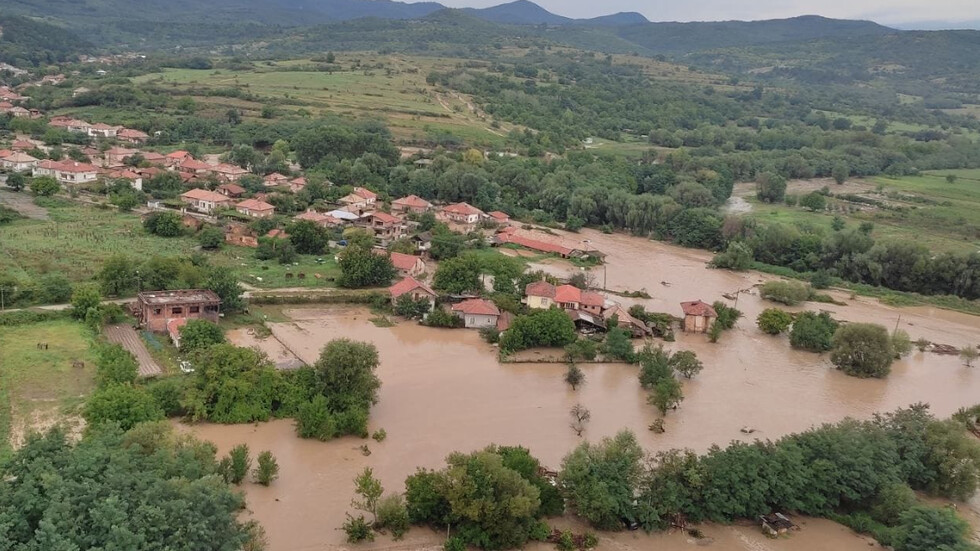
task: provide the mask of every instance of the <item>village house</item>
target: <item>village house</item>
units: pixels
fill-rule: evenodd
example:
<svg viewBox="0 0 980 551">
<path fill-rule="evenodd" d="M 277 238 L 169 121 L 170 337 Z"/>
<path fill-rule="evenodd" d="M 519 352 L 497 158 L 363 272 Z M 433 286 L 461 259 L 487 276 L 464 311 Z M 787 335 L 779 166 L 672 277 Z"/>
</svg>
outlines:
<svg viewBox="0 0 980 551">
<path fill-rule="evenodd" d="M 294 217 L 294 220 L 301 221 L 309 221 L 321 227 L 333 227 L 342 225 L 344 221 L 333 217 L 328 214 L 322 213 L 310 209 Z"/>
<path fill-rule="evenodd" d="M 24 152 L 29 151 L 37 147 L 37 145 L 30 141 L 26 140 L 17 140 L 12 143 L 11 148 L 15 151 L 20 151 Z"/>
<path fill-rule="evenodd" d="M 39 160 L 28 154 L 21 152 L 11 152 L 0 159 L 0 166 L 10 171 L 19 172 L 31 171 L 38 165 Z"/>
<path fill-rule="evenodd" d="M 365 216 L 360 220 L 374 233 L 375 238 L 382 246 L 386 246 L 391 242 L 399 239 L 405 235 L 405 225 L 402 219 L 380 211 L 376 211 Z"/>
<path fill-rule="evenodd" d="M 126 128 L 120 129 L 117 134 L 117 139 L 133 144 L 141 144 L 146 142 L 149 138 L 148 134 L 138 130 Z M 163 155 L 161 155 L 160 157 L 162 162 Z"/>
<path fill-rule="evenodd" d="M 432 236 L 431 232 L 421 232 L 411 237 L 411 241 L 415 244 L 417 251 L 424 254 L 430 250 L 432 246 Z"/>
<path fill-rule="evenodd" d="M 442 216 L 447 220 L 454 223 L 464 225 L 474 225 L 487 216 L 484 212 L 464 202 L 443 207 L 441 211 Z"/>
<path fill-rule="evenodd" d="M 355 187 L 351 193 L 341 198 L 339 203 L 350 209 L 353 209 L 360 212 L 373 207 L 376 202 L 377 195 L 369 190 L 361 187 Z"/>
<path fill-rule="evenodd" d="M 126 159 L 140 152 L 138 150 L 120 147 L 114 147 L 105 151 L 104 156 L 104 164 L 108 167 L 113 167 L 123 165 Z"/>
<path fill-rule="evenodd" d="M 219 319 L 219 309 L 221 301 L 217 294 L 209 290 L 176 290 L 174 291 L 164 291 L 142 292 L 138 294 L 137 301 L 138 318 L 140 326 L 150 331 L 163 333 L 167 331 L 167 325 L 171 320 L 183 318 L 190 319 L 203 319 L 217 323 Z"/>
<path fill-rule="evenodd" d="M 464 320 L 464 327 L 468 328 L 481 329 L 488 327 L 496 327 L 500 315 L 500 311 L 494 303 L 489 300 L 478 298 L 463 301 L 459 303 L 452 305 L 451 310 L 458 317 Z"/>
<path fill-rule="evenodd" d="M 212 214 L 216 208 L 230 207 L 233 203 L 231 199 L 219 193 L 199 188 L 187 191 L 180 196 L 185 203 L 194 210 L 207 214 Z"/>
<path fill-rule="evenodd" d="M 409 195 L 409 196 L 394 200 L 391 204 L 391 212 L 394 214 L 405 214 L 410 213 L 421 214 L 429 211 L 432 207 L 431 203 L 415 195 Z"/>
<path fill-rule="evenodd" d="M 493 245 L 513 244 L 531 250 L 548 254 L 554 254 L 564 258 L 568 258 L 573 254 L 574 250 L 566 246 L 535 239 L 529 238 L 519 234 L 514 228 L 508 228 L 509 231 L 505 230 L 495 235 L 492 241 Z"/>
<path fill-rule="evenodd" d="M 608 325 L 614 317 L 618 319 L 618 327 L 629 330 L 633 338 L 641 338 L 650 335 L 652 332 L 645 323 L 637 319 L 630 315 L 627 309 L 618 304 L 615 304 L 602 311 L 602 318 Z"/>
<path fill-rule="evenodd" d="M 105 178 L 110 182 L 122 179 L 128 180 L 132 188 L 141 191 L 143 182 L 142 176 L 136 172 L 124 169 L 119 169 L 117 170 L 112 170 L 105 174 Z"/>
<path fill-rule="evenodd" d="M 223 163 L 216 166 L 211 170 L 219 176 L 229 181 L 237 181 L 243 176 L 249 174 L 249 171 L 243 168 L 233 165 Z"/>
<path fill-rule="evenodd" d="M 217 192 L 227 197 L 232 198 L 238 198 L 245 194 L 247 190 L 239 185 L 231 183 L 223 184 L 216 188 Z"/>
<path fill-rule="evenodd" d="M 165 157 L 164 164 L 169 167 L 177 167 L 183 163 L 186 159 L 192 159 L 192 156 L 187 151 L 180 150 L 169 153 Z"/>
<path fill-rule="evenodd" d="M 277 187 L 286 184 L 288 181 L 288 177 L 284 175 L 277 172 L 275 172 L 265 176 L 263 179 L 264 186 L 269 187 Z"/>
<path fill-rule="evenodd" d="M 188 157 L 181 162 L 177 168 L 179 172 L 192 175 L 207 175 L 211 173 L 214 167 L 211 165 L 201 161 Z"/>
<path fill-rule="evenodd" d="M 493 211 L 488 213 L 488 217 L 495 222 L 500 226 L 505 226 L 510 223 L 510 219 L 509 215 L 501 211 Z"/>
<path fill-rule="evenodd" d="M 431 288 L 411 277 L 407 277 L 388 288 L 393 305 L 401 296 L 409 295 L 413 300 L 426 300 L 430 303 L 430 308 L 435 305 L 436 294 Z"/>
<path fill-rule="evenodd" d="M 257 218 L 266 218 L 274 215 L 275 209 L 273 205 L 256 199 L 247 199 L 235 205 L 238 212 L 250 217 Z"/>
<path fill-rule="evenodd" d="M 288 181 L 288 185 L 291 192 L 297 193 L 305 188 L 307 184 L 306 178 L 301 176 Z"/>
<path fill-rule="evenodd" d="M 685 332 L 700 333 L 707 333 L 713 321 L 717 318 L 717 314 L 712 306 L 699 300 L 694 301 L 682 302 L 681 305 L 684 315 L 683 328 Z"/>
<path fill-rule="evenodd" d="M 90 164 L 71 161 L 48 161 L 40 161 L 33 170 L 33 176 L 51 176 L 63 184 L 82 184 L 97 181 L 99 172 L 98 168 Z"/>
<path fill-rule="evenodd" d="M 390 258 L 399 275 L 403 276 L 418 277 L 426 271 L 426 265 L 424 261 L 421 257 L 397 252 L 390 252 Z"/>
<path fill-rule="evenodd" d="M 114 126 L 102 123 L 97 123 L 89 126 L 87 133 L 92 137 L 101 138 L 115 138 L 122 127 L 120 126 Z"/>
<path fill-rule="evenodd" d="M 340 220 L 342 224 L 346 225 L 348 224 L 352 224 L 360 220 L 362 218 L 357 214 L 353 213 L 346 210 L 338 209 L 327 212 L 326 214 L 331 217 L 335 219 Z"/>
<path fill-rule="evenodd" d="M 600 294 L 583 290 L 571 285 L 554 286 L 546 281 L 539 281 L 528 284 L 525 290 L 526 297 L 524 301 L 530 309 L 547 309 L 554 305 L 567 311 L 581 310 L 593 315 L 601 315 L 606 299 Z"/>
</svg>

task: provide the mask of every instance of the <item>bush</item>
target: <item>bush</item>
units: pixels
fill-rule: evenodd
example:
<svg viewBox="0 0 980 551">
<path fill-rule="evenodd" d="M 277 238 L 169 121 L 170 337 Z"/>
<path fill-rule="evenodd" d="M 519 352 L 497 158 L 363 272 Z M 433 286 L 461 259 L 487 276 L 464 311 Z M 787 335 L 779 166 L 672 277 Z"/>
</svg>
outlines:
<svg viewBox="0 0 980 551">
<path fill-rule="evenodd" d="M 174 212 L 166 211 L 160 212 L 153 212 L 143 222 L 144 229 L 151 234 L 163 237 L 176 237 L 182 235 L 184 231 L 180 215 Z"/>
<path fill-rule="evenodd" d="M 467 547 L 465 540 L 458 536 L 450 536 L 446 541 L 444 545 L 444 551 L 466 551 Z"/>
<path fill-rule="evenodd" d="M 61 186 L 53 177 L 47 176 L 41 176 L 33 179 L 30 185 L 30 189 L 33 195 L 40 197 L 50 197 L 56 194 L 61 190 Z"/>
<path fill-rule="evenodd" d="M 500 331 L 495 327 L 484 327 L 479 330 L 479 334 L 483 340 L 490 344 L 495 344 L 499 343 L 500 335 Z"/>
<path fill-rule="evenodd" d="M 279 471 L 279 467 L 277 461 L 270 451 L 262 451 L 258 457 L 258 465 L 253 474 L 256 482 L 264 486 L 268 486 L 278 477 Z"/>
<path fill-rule="evenodd" d="M 748 270 L 751 266 L 754 260 L 752 249 L 745 243 L 738 241 L 734 241 L 729 244 L 725 252 L 717 254 L 711 261 L 710 266 L 716 268 L 740 271 Z"/>
<path fill-rule="evenodd" d="M 601 348 L 605 357 L 631 362 L 635 361 L 635 353 L 629 331 L 619 327 L 611 327 L 608 332 Z"/>
<path fill-rule="evenodd" d="M 410 526 L 409 518 L 404 498 L 399 494 L 391 494 L 380 499 L 377 505 L 377 519 L 375 523 L 376 528 L 390 530 L 395 540 L 400 540 L 408 530 Z"/>
<path fill-rule="evenodd" d="M 839 324 L 825 312 L 818 314 L 811 312 L 803 312 L 796 317 L 790 333 L 790 342 L 793 347 L 813 352 L 823 352 L 831 350 L 833 343 L 833 337 Z"/>
<path fill-rule="evenodd" d="M 202 319 L 192 319 L 179 329 L 180 352 L 185 353 L 189 353 L 196 350 L 205 349 L 216 344 L 220 344 L 225 342 L 225 338 L 223 330 L 216 324 L 210 321 Z"/>
<path fill-rule="evenodd" d="M 731 307 L 720 301 L 715 301 L 712 306 L 717 314 L 717 318 L 715 322 L 724 330 L 729 330 L 733 328 L 737 321 L 742 317 L 743 313 L 734 307 Z"/>
<path fill-rule="evenodd" d="M 382 428 L 375 431 L 370 437 L 377 442 L 382 442 L 387 438 L 387 434 L 385 429 Z"/>
<path fill-rule="evenodd" d="M 224 233 L 219 229 L 213 226 L 209 226 L 203 229 L 202 229 L 198 236 L 199 243 L 202 248 L 208 250 L 215 250 L 220 248 L 224 241 Z"/>
<path fill-rule="evenodd" d="M 776 308 L 769 308 L 760 313 L 757 319 L 757 324 L 760 330 L 771 335 L 778 335 L 786 331 L 790 327 L 793 322 L 793 316 L 787 312 Z"/>
<path fill-rule="evenodd" d="M 242 483 L 249 472 L 251 465 L 251 459 L 247 444 L 241 444 L 231 449 L 228 457 L 229 461 L 228 482 L 235 484 Z"/>
<path fill-rule="evenodd" d="M 500 349 L 505 352 L 514 352 L 540 346 L 545 347 L 563 347 L 575 341 L 576 335 L 574 324 L 564 311 L 556 308 L 545 310 L 538 310 L 523 316 L 517 316 L 509 329 L 500 340 Z"/>
<path fill-rule="evenodd" d="M 840 369 L 849 375 L 864 378 L 870 377 L 881 378 L 887 376 L 890 371 L 890 367 L 895 358 L 895 351 L 892 345 L 891 339 L 886 329 L 882 325 L 859 323 L 851 323 L 838 328 L 833 337 L 833 349 L 830 360 Z"/>
<path fill-rule="evenodd" d="M 581 360 L 591 361 L 595 359 L 598 352 L 598 348 L 596 342 L 588 338 L 578 337 L 576 341 L 565 346 L 565 352 L 567 357 L 570 361 Z"/>
<path fill-rule="evenodd" d="M 444 328 L 460 328 L 464 326 L 464 320 L 458 316 L 441 307 L 436 307 L 428 314 L 423 322 L 425 326 Z"/>
<path fill-rule="evenodd" d="M 760 290 L 760 296 L 765 299 L 791 306 L 797 305 L 805 301 L 810 297 L 811 291 L 807 286 L 799 282 L 779 281 L 771 281 L 764 284 Z"/>
<path fill-rule="evenodd" d="M 364 541 L 374 541 L 374 534 L 370 525 L 361 514 L 357 517 L 353 517 L 348 513 L 347 518 L 342 527 L 347 536 L 347 543 L 358 543 Z"/>
<path fill-rule="evenodd" d="M 128 430 L 143 422 L 163 420 L 163 412 L 156 403 L 152 395 L 142 388 L 126 384 L 114 384 L 105 388 L 98 390 L 90 396 L 83 410 L 83 416 L 89 426 L 94 428 L 110 423 L 118 424 L 123 430 Z"/>
<path fill-rule="evenodd" d="M 102 344 L 97 347 L 96 372 L 96 381 L 99 387 L 103 388 L 115 384 L 130 384 L 135 383 L 138 373 L 138 363 L 135 357 L 121 346 L 117 344 Z"/>
</svg>

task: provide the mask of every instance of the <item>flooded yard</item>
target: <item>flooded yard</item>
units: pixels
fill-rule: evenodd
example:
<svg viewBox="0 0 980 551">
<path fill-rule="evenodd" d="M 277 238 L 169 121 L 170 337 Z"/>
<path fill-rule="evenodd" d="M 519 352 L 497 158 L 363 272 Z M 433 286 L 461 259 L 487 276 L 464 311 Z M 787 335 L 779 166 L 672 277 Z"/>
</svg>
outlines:
<svg viewBox="0 0 980 551">
<path fill-rule="evenodd" d="M 888 380 L 858 380 L 834 370 L 826 356 L 791 350 L 787 339 L 767 336 L 755 327 L 755 316 L 769 305 L 751 293 L 742 293 L 737 304 L 746 316 L 715 345 L 703 335 L 681 335 L 667 348 L 695 350 L 706 368 L 695 380 L 683 382 L 686 398 L 678 410 L 667 414 L 666 434 L 656 435 L 646 429 L 657 416 L 639 385 L 636 367 L 622 364 L 582 364 L 587 384 L 573 392 L 562 380 L 564 364 L 499 364 L 495 349 L 481 341 L 476 331 L 430 329 L 406 322 L 387 329 L 372 325 L 368 311 L 353 307 L 299 308 L 285 311 L 290 323 L 269 323 L 274 338 L 308 364 L 315 361 L 321 348 L 331 339 L 348 338 L 373 342 L 380 352 L 381 401 L 371 411 L 370 429 L 384 428 L 389 436 L 383 443 L 347 438 L 327 443 L 300 440 L 294 433 L 291 420 L 243 426 L 198 425 L 188 430 L 217 444 L 222 453 L 245 441 L 255 453 L 268 449 L 277 455 L 282 475 L 270 488 L 246 485 L 250 514 L 264 525 L 272 551 L 344 548 L 340 527 L 350 503 L 353 476 L 365 466 L 372 466 L 388 491 L 401 491 L 404 478 L 418 467 L 439 468 L 450 451 L 471 451 L 493 443 L 526 446 L 549 467 L 558 468 L 562 457 L 582 440 L 569 428 L 569 409 L 578 402 L 590 409 L 593 417 L 582 438 L 596 440 L 628 427 L 649 452 L 678 447 L 701 450 L 736 439 L 770 439 L 849 416 L 862 417 L 918 402 L 928 402 L 939 417 L 980 401 L 980 372 L 963 367 L 958 358 L 916 352 L 895 364 Z M 679 313 L 679 301 L 699 299 L 711 302 L 769 277 L 705 269 L 707 254 L 639 239 L 588 231 L 579 236 L 610 255 L 606 267 L 607 287 L 616 291 L 646 289 L 653 298 L 636 300 L 652 310 Z M 807 308 L 829 307 L 840 320 L 877 322 L 892 328 L 898 321 L 912 335 L 961 347 L 979 338 L 980 319 L 939 310 L 887 308 L 871 300 L 840 296 L 848 306 L 807 304 Z M 755 527 L 704 527 L 715 549 L 775 550 L 866 549 L 870 542 L 831 522 L 804 518 L 805 527 L 787 540 L 766 540 Z M 636 533 L 602 534 L 601 549 L 689 549 L 697 543 L 683 534 L 645 536 Z M 440 548 L 444 535 L 416 528 L 403 543 L 384 538 L 367 548 L 409 549 Z M 573 267 L 556 261 L 543 267 L 566 275 Z M 749 437 L 739 430 L 748 426 L 758 431 Z M 366 442 L 372 453 L 365 457 L 359 448 Z"/>
</svg>

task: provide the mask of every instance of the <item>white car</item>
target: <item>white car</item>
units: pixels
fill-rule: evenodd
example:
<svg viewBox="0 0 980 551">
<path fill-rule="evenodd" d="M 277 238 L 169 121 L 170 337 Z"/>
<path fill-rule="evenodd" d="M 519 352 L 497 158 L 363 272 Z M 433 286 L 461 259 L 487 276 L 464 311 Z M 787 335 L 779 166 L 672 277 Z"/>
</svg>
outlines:
<svg viewBox="0 0 980 551">
<path fill-rule="evenodd" d="M 185 360 L 181 360 L 179 363 L 180 370 L 184 373 L 193 373 L 194 369 L 192 365 L 189 361 Z"/>
</svg>

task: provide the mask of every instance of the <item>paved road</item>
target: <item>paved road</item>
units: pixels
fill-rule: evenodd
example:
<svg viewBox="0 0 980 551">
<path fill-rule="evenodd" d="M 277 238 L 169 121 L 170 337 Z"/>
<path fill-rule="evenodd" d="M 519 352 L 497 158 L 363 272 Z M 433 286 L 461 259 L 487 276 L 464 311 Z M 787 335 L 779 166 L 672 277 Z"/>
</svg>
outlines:
<svg viewBox="0 0 980 551">
<path fill-rule="evenodd" d="M 135 356 L 139 364 L 139 372 L 140 376 L 149 376 L 160 375 L 163 371 L 159 364 L 154 360 L 146 346 L 145 342 L 131 325 L 124 324 L 105 326 L 104 333 L 109 341 L 120 345 Z"/>
</svg>

